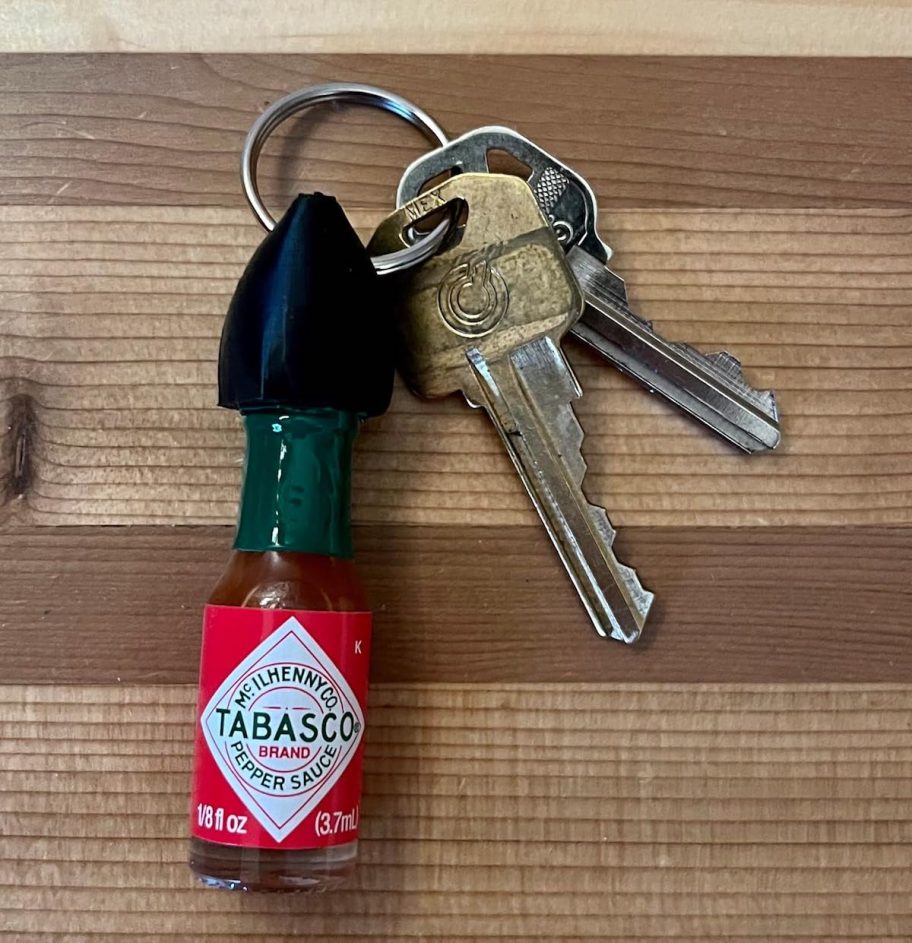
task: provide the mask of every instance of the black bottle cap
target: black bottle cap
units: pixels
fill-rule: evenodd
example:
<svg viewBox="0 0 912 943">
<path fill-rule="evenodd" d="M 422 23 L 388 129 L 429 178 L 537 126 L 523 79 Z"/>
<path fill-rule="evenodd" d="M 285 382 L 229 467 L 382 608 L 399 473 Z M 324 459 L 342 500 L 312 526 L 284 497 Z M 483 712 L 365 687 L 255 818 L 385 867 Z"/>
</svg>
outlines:
<svg viewBox="0 0 912 943">
<path fill-rule="evenodd" d="M 394 345 L 387 289 L 381 285 L 367 252 L 336 199 L 319 193 L 299 196 L 255 252 L 237 286 L 223 326 L 219 359 L 219 406 L 246 411 L 282 408 L 295 410 L 324 407 L 371 416 L 385 412 L 390 402 L 394 369 Z"/>
</svg>

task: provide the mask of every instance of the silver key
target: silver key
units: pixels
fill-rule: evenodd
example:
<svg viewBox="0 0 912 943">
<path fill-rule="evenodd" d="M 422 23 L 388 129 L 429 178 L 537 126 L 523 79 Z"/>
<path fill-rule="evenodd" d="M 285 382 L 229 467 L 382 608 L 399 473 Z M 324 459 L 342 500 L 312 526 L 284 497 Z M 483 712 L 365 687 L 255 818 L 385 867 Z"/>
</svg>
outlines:
<svg viewBox="0 0 912 943">
<path fill-rule="evenodd" d="M 404 244 L 403 234 L 423 217 L 457 200 L 467 205 L 468 217 L 458 240 L 405 276 L 396 307 L 401 354 L 398 368 L 411 389 L 424 398 L 435 398 L 461 391 L 471 405 L 483 407 L 490 417 L 599 634 L 632 643 L 639 637 L 654 597 L 642 587 L 634 570 L 618 562 L 612 548 L 615 534 L 603 509 L 591 505 L 581 489 L 586 466 L 581 454 L 582 432 L 571 404 L 582 392 L 558 342 L 579 316 L 584 302 L 558 242 L 525 182 L 513 176 L 468 173 L 454 177 L 391 214 L 376 231 L 369 248 L 373 254 L 394 251 Z"/>
<path fill-rule="evenodd" d="M 748 453 L 776 447 L 781 439 L 774 392 L 755 390 L 746 381 L 739 361 L 727 351 L 707 355 L 687 344 L 667 341 L 628 307 L 624 281 L 606 266 L 612 251 L 599 237 L 596 227 L 596 200 L 590 187 L 582 177 L 517 132 L 503 127 L 482 127 L 416 159 L 406 170 L 398 188 L 397 201 L 400 205 L 418 195 L 427 182 L 446 172 L 486 172 L 491 151 L 505 151 L 529 167 L 527 182 L 563 247 L 586 300 L 586 310 L 571 332 L 652 392 L 657 392 Z"/>
</svg>

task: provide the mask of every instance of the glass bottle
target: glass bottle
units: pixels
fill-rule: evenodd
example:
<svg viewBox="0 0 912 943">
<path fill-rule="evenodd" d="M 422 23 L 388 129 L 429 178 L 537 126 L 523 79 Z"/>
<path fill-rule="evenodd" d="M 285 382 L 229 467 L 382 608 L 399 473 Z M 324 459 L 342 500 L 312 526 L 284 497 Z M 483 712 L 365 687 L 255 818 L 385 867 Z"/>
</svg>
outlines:
<svg viewBox="0 0 912 943">
<path fill-rule="evenodd" d="M 369 657 L 369 618 L 364 593 L 351 558 L 350 489 L 352 448 L 359 421 L 353 414 L 323 408 L 299 413 L 266 412 L 245 415 L 247 442 L 244 478 L 236 538 L 226 569 L 210 596 L 209 606 L 218 607 L 222 616 L 214 631 L 230 631 L 231 611 L 236 607 L 299 613 L 359 614 L 353 634 L 361 636 L 359 650 L 332 653 L 338 661 L 349 656 L 366 664 Z M 199 808 L 211 805 L 200 786 L 206 781 L 198 766 L 207 759 L 205 737 L 201 734 L 197 746 L 196 792 L 191 803 L 194 836 L 191 840 L 190 866 L 203 882 L 214 886 L 255 890 L 327 889 L 350 875 L 357 857 L 357 837 L 358 805 L 336 809 L 324 800 L 318 808 L 331 816 L 330 829 L 345 815 L 344 828 L 330 836 L 312 835 L 315 840 L 345 838 L 333 844 L 289 850 L 264 847 L 269 837 L 237 795 L 213 814 L 226 838 L 245 837 L 245 844 L 229 844 L 200 837 Z M 269 746 L 298 744 L 295 726 L 276 741 L 281 713 L 271 704 L 270 736 L 262 740 Z M 225 830 L 230 816 L 245 815 L 244 836 L 232 836 Z M 343 775 L 360 779 L 360 744 Z M 301 764 L 270 759 L 269 767 L 296 768 Z M 246 641 L 244 649 L 263 642 L 263 638 Z M 354 673 L 366 684 L 366 669 L 359 674 L 355 664 Z M 311 812 L 304 824 L 319 822 Z M 353 670 L 350 665 L 339 665 L 343 674 Z M 261 634 L 272 633 L 271 620 Z M 279 700 L 279 693 L 260 700 Z M 227 644 L 223 636 L 216 644 Z"/>
</svg>

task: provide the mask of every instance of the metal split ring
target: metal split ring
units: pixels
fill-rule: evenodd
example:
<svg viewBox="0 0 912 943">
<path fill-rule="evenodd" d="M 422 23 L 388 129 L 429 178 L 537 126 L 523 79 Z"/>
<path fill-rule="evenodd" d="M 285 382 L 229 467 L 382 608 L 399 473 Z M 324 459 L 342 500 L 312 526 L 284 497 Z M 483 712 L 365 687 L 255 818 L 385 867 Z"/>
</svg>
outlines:
<svg viewBox="0 0 912 943">
<path fill-rule="evenodd" d="M 307 88 L 294 92 L 278 100 L 259 116 L 247 134 L 242 153 L 242 181 L 245 195 L 261 224 L 270 232 L 277 222 L 266 208 L 259 194 L 256 178 L 257 162 L 267 137 L 287 118 L 314 105 L 331 102 L 346 102 L 380 108 L 402 118 L 417 129 L 436 147 L 448 144 L 448 138 L 443 130 L 427 113 L 402 97 L 377 87 L 354 83 L 328 83 Z M 452 221 L 446 218 L 432 230 L 401 250 L 374 257 L 373 264 L 379 274 L 388 274 L 406 269 L 421 263 L 434 254 L 448 234 Z"/>
</svg>

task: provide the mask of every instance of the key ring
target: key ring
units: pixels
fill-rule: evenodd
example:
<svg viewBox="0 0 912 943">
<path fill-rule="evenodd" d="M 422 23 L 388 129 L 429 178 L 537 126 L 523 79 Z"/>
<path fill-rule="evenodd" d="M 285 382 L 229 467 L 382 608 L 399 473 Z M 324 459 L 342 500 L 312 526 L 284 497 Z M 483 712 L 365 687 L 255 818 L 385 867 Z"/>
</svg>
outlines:
<svg viewBox="0 0 912 943">
<path fill-rule="evenodd" d="M 287 118 L 314 105 L 335 101 L 372 106 L 385 110 L 405 120 L 420 131 L 435 147 L 447 144 L 448 138 L 440 126 L 424 111 L 404 98 L 378 87 L 356 83 L 327 83 L 296 91 L 278 100 L 259 116 L 248 133 L 243 147 L 241 167 L 244 193 L 256 216 L 267 231 L 271 231 L 277 223 L 266 208 L 259 194 L 256 178 L 257 162 L 267 137 Z M 434 254 L 447 235 L 452 224 L 452 219 L 444 219 L 438 226 L 412 244 L 400 250 L 374 257 L 372 261 L 378 274 L 388 274 L 406 269 L 419 264 Z"/>
</svg>

